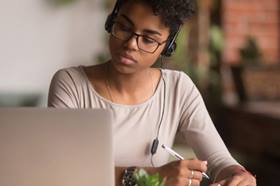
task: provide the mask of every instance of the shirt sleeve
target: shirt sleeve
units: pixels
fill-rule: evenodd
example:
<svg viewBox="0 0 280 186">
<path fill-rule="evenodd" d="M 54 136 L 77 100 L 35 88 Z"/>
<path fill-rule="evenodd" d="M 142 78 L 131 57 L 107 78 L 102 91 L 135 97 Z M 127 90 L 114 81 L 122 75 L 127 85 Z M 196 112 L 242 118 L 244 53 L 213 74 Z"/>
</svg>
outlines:
<svg viewBox="0 0 280 186">
<path fill-rule="evenodd" d="M 198 90 L 188 76 L 183 73 L 181 73 L 183 90 L 185 90 L 182 96 L 183 100 L 182 108 L 181 117 L 179 128 L 180 134 L 186 142 L 194 151 L 197 157 L 201 160 L 208 160 L 208 171 L 212 178 L 216 179 L 216 177 L 223 168 L 233 165 L 239 165 L 235 159 L 233 159 L 221 138 L 216 129 L 210 117 L 203 100 Z"/>
<path fill-rule="evenodd" d="M 51 81 L 48 97 L 48 107 L 63 108 L 78 108 L 77 88 L 76 88 L 74 79 L 73 78 L 70 72 L 67 71 L 62 69 L 56 72 Z"/>
</svg>

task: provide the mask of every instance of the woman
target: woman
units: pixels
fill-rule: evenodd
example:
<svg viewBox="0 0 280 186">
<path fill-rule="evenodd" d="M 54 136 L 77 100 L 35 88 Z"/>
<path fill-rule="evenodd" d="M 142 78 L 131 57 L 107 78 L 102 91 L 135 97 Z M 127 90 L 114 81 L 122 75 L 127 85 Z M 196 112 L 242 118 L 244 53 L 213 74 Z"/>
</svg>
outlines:
<svg viewBox="0 0 280 186">
<path fill-rule="evenodd" d="M 112 13 L 106 21 L 106 30 L 110 33 L 109 46 L 112 60 L 100 65 L 86 67 L 82 66 L 59 70 L 54 76 L 50 88 L 48 105 L 52 107 L 85 108 L 104 108 L 112 110 L 114 114 L 114 129 L 116 185 L 134 185 L 132 175 L 134 171 L 140 168 L 144 168 L 151 174 L 157 172 L 166 179 L 165 186 L 193 186 L 200 185 L 202 178 L 202 172 L 208 172 L 216 185 L 245 186 L 256 186 L 255 178 L 251 175 L 231 157 L 215 128 L 209 116 L 199 92 L 187 75 L 181 72 L 154 68 L 150 67 L 163 55 L 169 56 L 175 48 L 175 42 L 176 36 L 182 23 L 193 14 L 193 6 L 190 0 L 118 0 Z M 182 136 L 193 149 L 199 159 L 175 161 L 168 163 L 168 153 L 161 148 L 161 143 L 171 147 L 177 134 Z"/>
</svg>

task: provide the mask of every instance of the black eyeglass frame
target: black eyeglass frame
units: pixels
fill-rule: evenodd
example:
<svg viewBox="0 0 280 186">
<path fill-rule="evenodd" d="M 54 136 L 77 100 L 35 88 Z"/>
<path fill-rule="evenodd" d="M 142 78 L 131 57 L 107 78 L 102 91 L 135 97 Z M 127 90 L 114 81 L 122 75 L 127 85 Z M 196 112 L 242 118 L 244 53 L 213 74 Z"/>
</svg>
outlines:
<svg viewBox="0 0 280 186">
<path fill-rule="evenodd" d="M 153 54 L 159 47 L 161 45 L 167 42 L 168 40 L 168 39 L 162 42 L 160 42 L 152 38 L 146 36 L 142 34 L 137 34 L 137 33 L 132 31 L 132 30 L 128 32 L 130 32 L 130 36 L 125 40 L 122 39 L 117 37 L 117 36 L 113 34 L 114 26 L 117 22 L 117 24 L 122 24 L 119 22 L 115 21 L 112 26 L 112 29 L 110 34 L 115 38 L 120 40 L 122 41 L 126 41 L 126 42 L 130 40 L 133 36 L 136 36 L 136 40 L 138 49 L 147 53 Z M 150 39 L 151 40 L 152 40 L 157 43 L 157 47 L 152 51 L 148 51 L 141 48 L 140 48 L 138 43 L 139 43 L 138 39 L 140 38 L 138 37 L 145 37 Z"/>
</svg>

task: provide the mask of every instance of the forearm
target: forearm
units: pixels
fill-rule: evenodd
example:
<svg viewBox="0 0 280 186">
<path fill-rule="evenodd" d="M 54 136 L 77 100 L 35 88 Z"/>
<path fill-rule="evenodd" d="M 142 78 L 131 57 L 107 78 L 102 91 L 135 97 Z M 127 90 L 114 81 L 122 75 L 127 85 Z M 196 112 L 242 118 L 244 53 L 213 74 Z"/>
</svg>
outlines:
<svg viewBox="0 0 280 186">
<path fill-rule="evenodd" d="M 123 174 L 124 172 L 127 167 L 115 167 L 115 186 L 122 186 L 122 180 Z M 152 174 L 156 173 L 156 168 L 150 167 L 137 167 L 137 169 L 140 169 L 141 168 L 145 170 L 148 174 Z"/>
</svg>

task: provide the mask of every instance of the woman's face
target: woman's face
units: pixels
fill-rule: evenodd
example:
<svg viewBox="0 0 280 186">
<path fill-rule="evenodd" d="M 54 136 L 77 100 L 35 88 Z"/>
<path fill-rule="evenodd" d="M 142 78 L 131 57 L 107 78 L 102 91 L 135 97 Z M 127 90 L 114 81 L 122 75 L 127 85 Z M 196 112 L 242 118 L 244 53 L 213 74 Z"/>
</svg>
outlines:
<svg viewBox="0 0 280 186">
<path fill-rule="evenodd" d="M 117 38 L 111 35 L 110 37 L 109 44 L 112 60 L 111 62 L 117 71 L 121 73 L 126 74 L 134 73 L 138 71 L 144 70 L 154 64 L 157 59 L 160 55 L 164 48 L 166 44 L 165 42 L 169 35 L 169 28 L 164 25 L 161 21 L 160 17 L 154 15 L 152 9 L 145 4 L 138 1 L 127 1 L 121 8 L 116 19 L 114 24 L 113 29 L 117 30 L 118 36 L 119 38 Z M 135 35 L 126 40 L 122 39 L 119 39 L 121 37 L 125 38 L 126 33 L 131 33 L 131 32 L 142 35 L 140 37 Z M 155 47 L 155 45 L 159 47 L 152 53 L 151 52 Z M 160 45 L 156 43 L 164 43 Z"/>
</svg>

